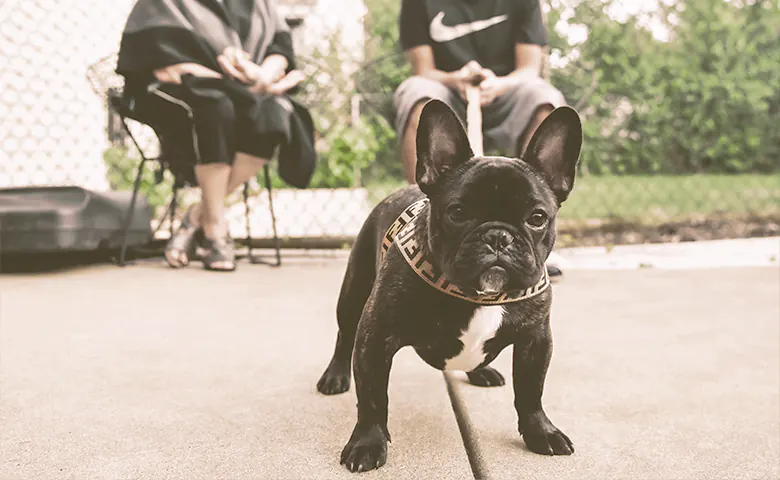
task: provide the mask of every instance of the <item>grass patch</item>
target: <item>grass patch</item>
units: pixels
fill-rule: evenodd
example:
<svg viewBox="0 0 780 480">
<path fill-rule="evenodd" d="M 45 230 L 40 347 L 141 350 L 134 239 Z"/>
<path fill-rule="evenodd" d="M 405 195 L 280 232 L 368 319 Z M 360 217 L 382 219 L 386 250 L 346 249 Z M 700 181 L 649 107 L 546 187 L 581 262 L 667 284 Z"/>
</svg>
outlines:
<svg viewBox="0 0 780 480">
<path fill-rule="evenodd" d="M 762 175 L 753 174 L 737 175 L 714 175 L 705 174 L 681 176 L 591 176 L 577 178 L 573 193 L 561 209 L 560 219 L 581 220 L 618 218 L 637 220 L 651 223 L 702 215 L 725 213 L 746 213 L 766 215 L 780 214 L 780 174 Z M 404 186 L 403 182 L 391 180 L 370 185 L 371 199 L 377 202 L 391 192 Z"/>
<path fill-rule="evenodd" d="M 684 217 L 694 214 L 703 215 L 718 213 L 746 213 L 765 214 L 780 211 L 780 175 L 748 175 L 637 176 L 593 176 L 577 178 L 574 191 L 561 210 L 560 217 L 568 219 L 591 219 L 610 218 L 645 219 L 650 218 L 666 220 Z"/>
</svg>

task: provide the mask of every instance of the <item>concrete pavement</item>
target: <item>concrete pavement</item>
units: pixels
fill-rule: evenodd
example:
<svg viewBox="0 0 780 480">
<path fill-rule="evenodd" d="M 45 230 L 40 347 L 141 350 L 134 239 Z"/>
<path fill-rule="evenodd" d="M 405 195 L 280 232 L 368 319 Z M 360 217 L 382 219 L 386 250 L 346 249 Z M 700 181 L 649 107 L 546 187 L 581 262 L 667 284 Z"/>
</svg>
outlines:
<svg viewBox="0 0 780 480">
<path fill-rule="evenodd" d="M 462 387 L 463 394 L 494 479 L 524 478 L 562 480 L 638 479 L 645 480 L 693 479 L 774 479 L 780 477 L 780 273 L 776 268 L 751 268 L 683 271 L 642 270 L 602 272 L 576 271 L 555 287 L 553 330 L 555 347 L 543 401 L 549 418 L 573 440 L 576 451 L 571 457 L 550 459 L 530 453 L 515 433 L 512 388 L 490 390 Z M 503 373 L 511 373 L 511 351 L 505 351 L 493 364 Z"/>
<path fill-rule="evenodd" d="M 647 268 L 674 269 L 692 269 L 759 266 L 768 266 L 777 268 L 780 264 L 780 237 L 765 237 L 707 241 L 658 244 L 627 245 L 592 247 L 567 248 L 560 251 L 561 263 L 564 268 L 589 270 L 600 269 L 624 269 Z"/>
<path fill-rule="evenodd" d="M 194 268 L 176 272 L 150 261 L 125 269 L 102 266 L 45 274 L 0 276 L 0 479 L 227 478 L 317 479 L 356 478 L 337 463 L 355 420 L 354 391 L 335 397 L 320 397 L 313 388 L 331 353 L 335 334 L 335 303 L 344 266 L 343 255 L 330 258 L 290 260 L 281 270 L 241 263 L 235 274 L 214 274 Z M 570 458 L 541 457 L 527 451 L 516 433 L 511 388 L 483 389 L 459 383 L 492 478 L 637 478 L 777 478 L 780 474 L 780 276 L 776 267 L 705 270 L 571 271 L 555 289 L 554 330 L 556 346 L 544 400 L 549 416 L 574 441 L 577 452 Z M 389 425 L 393 438 L 386 467 L 360 478 L 473 478 L 441 375 L 406 350 L 397 356 L 391 380 Z M 508 351 L 496 363 L 509 377 Z"/>
</svg>

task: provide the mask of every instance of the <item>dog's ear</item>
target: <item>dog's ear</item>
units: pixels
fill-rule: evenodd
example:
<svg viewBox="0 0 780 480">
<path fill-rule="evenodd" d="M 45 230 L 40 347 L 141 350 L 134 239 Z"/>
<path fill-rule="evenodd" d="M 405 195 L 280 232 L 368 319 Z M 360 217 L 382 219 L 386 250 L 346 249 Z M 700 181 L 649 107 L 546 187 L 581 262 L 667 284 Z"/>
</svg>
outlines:
<svg viewBox="0 0 780 480">
<path fill-rule="evenodd" d="M 541 172 L 557 198 L 559 204 L 564 202 L 572 190 L 582 142 L 582 127 L 579 115 L 574 109 L 566 106 L 556 109 L 545 119 L 535 132 L 524 154 L 523 160 Z"/>
<path fill-rule="evenodd" d="M 416 137 L 417 162 L 416 167 L 416 180 L 421 190 L 427 194 L 440 179 L 445 172 L 469 160 L 473 155 L 466 133 L 460 121 L 450 107 L 442 101 L 436 100 L 430 100 L 424 106 L 421 113 Z"/>
</svg>

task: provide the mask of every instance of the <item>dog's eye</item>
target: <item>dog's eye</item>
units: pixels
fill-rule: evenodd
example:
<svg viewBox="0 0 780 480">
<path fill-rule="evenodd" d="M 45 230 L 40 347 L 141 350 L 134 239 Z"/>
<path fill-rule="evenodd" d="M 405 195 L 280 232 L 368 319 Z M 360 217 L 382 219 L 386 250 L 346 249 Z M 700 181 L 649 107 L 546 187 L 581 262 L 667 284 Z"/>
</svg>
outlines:
<svg viewBox="0 0 780 480">
<path fill-rule="evenodd" d="M 534 228 L 541 228 L 545 226 L 548 220 L 547 216 L 544 212 L 540 210 L 535 210 L 531 215 L 526 221 L 528 225 Z"/>
<path fill-rule="evenodd" d="M 458 223 L 463 221 L 465 217 L 465 212 L 464 208 L 460 205 L 452 205 L 448 207 L 446 212 L 449 219 L 454 223 Z"/>
</svg>

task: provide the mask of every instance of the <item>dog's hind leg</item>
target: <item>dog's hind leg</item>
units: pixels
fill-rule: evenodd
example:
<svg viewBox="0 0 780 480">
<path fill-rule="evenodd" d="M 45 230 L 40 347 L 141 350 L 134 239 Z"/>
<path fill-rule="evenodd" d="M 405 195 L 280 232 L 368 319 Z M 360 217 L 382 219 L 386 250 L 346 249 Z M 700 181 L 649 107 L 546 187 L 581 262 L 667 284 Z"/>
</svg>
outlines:
<svg viewBox="0 0 780 480">
<path fill-rule="evenodd" d="M 334 353 L 330 363 L 318 382 L 317 387 L 318 391 L 327 395 L 332 395 L 346 392 L 350 385 L 351 365 L 352 355 L 357 327 L 365 304 L 372 290 L 376 272 L 375 262 L 376 250 L 372 237 L 374 233 L 369 221 L 361 230 L 352 249 L 337 306 L 337 317 L 339 329 Z"/>
</svg>

